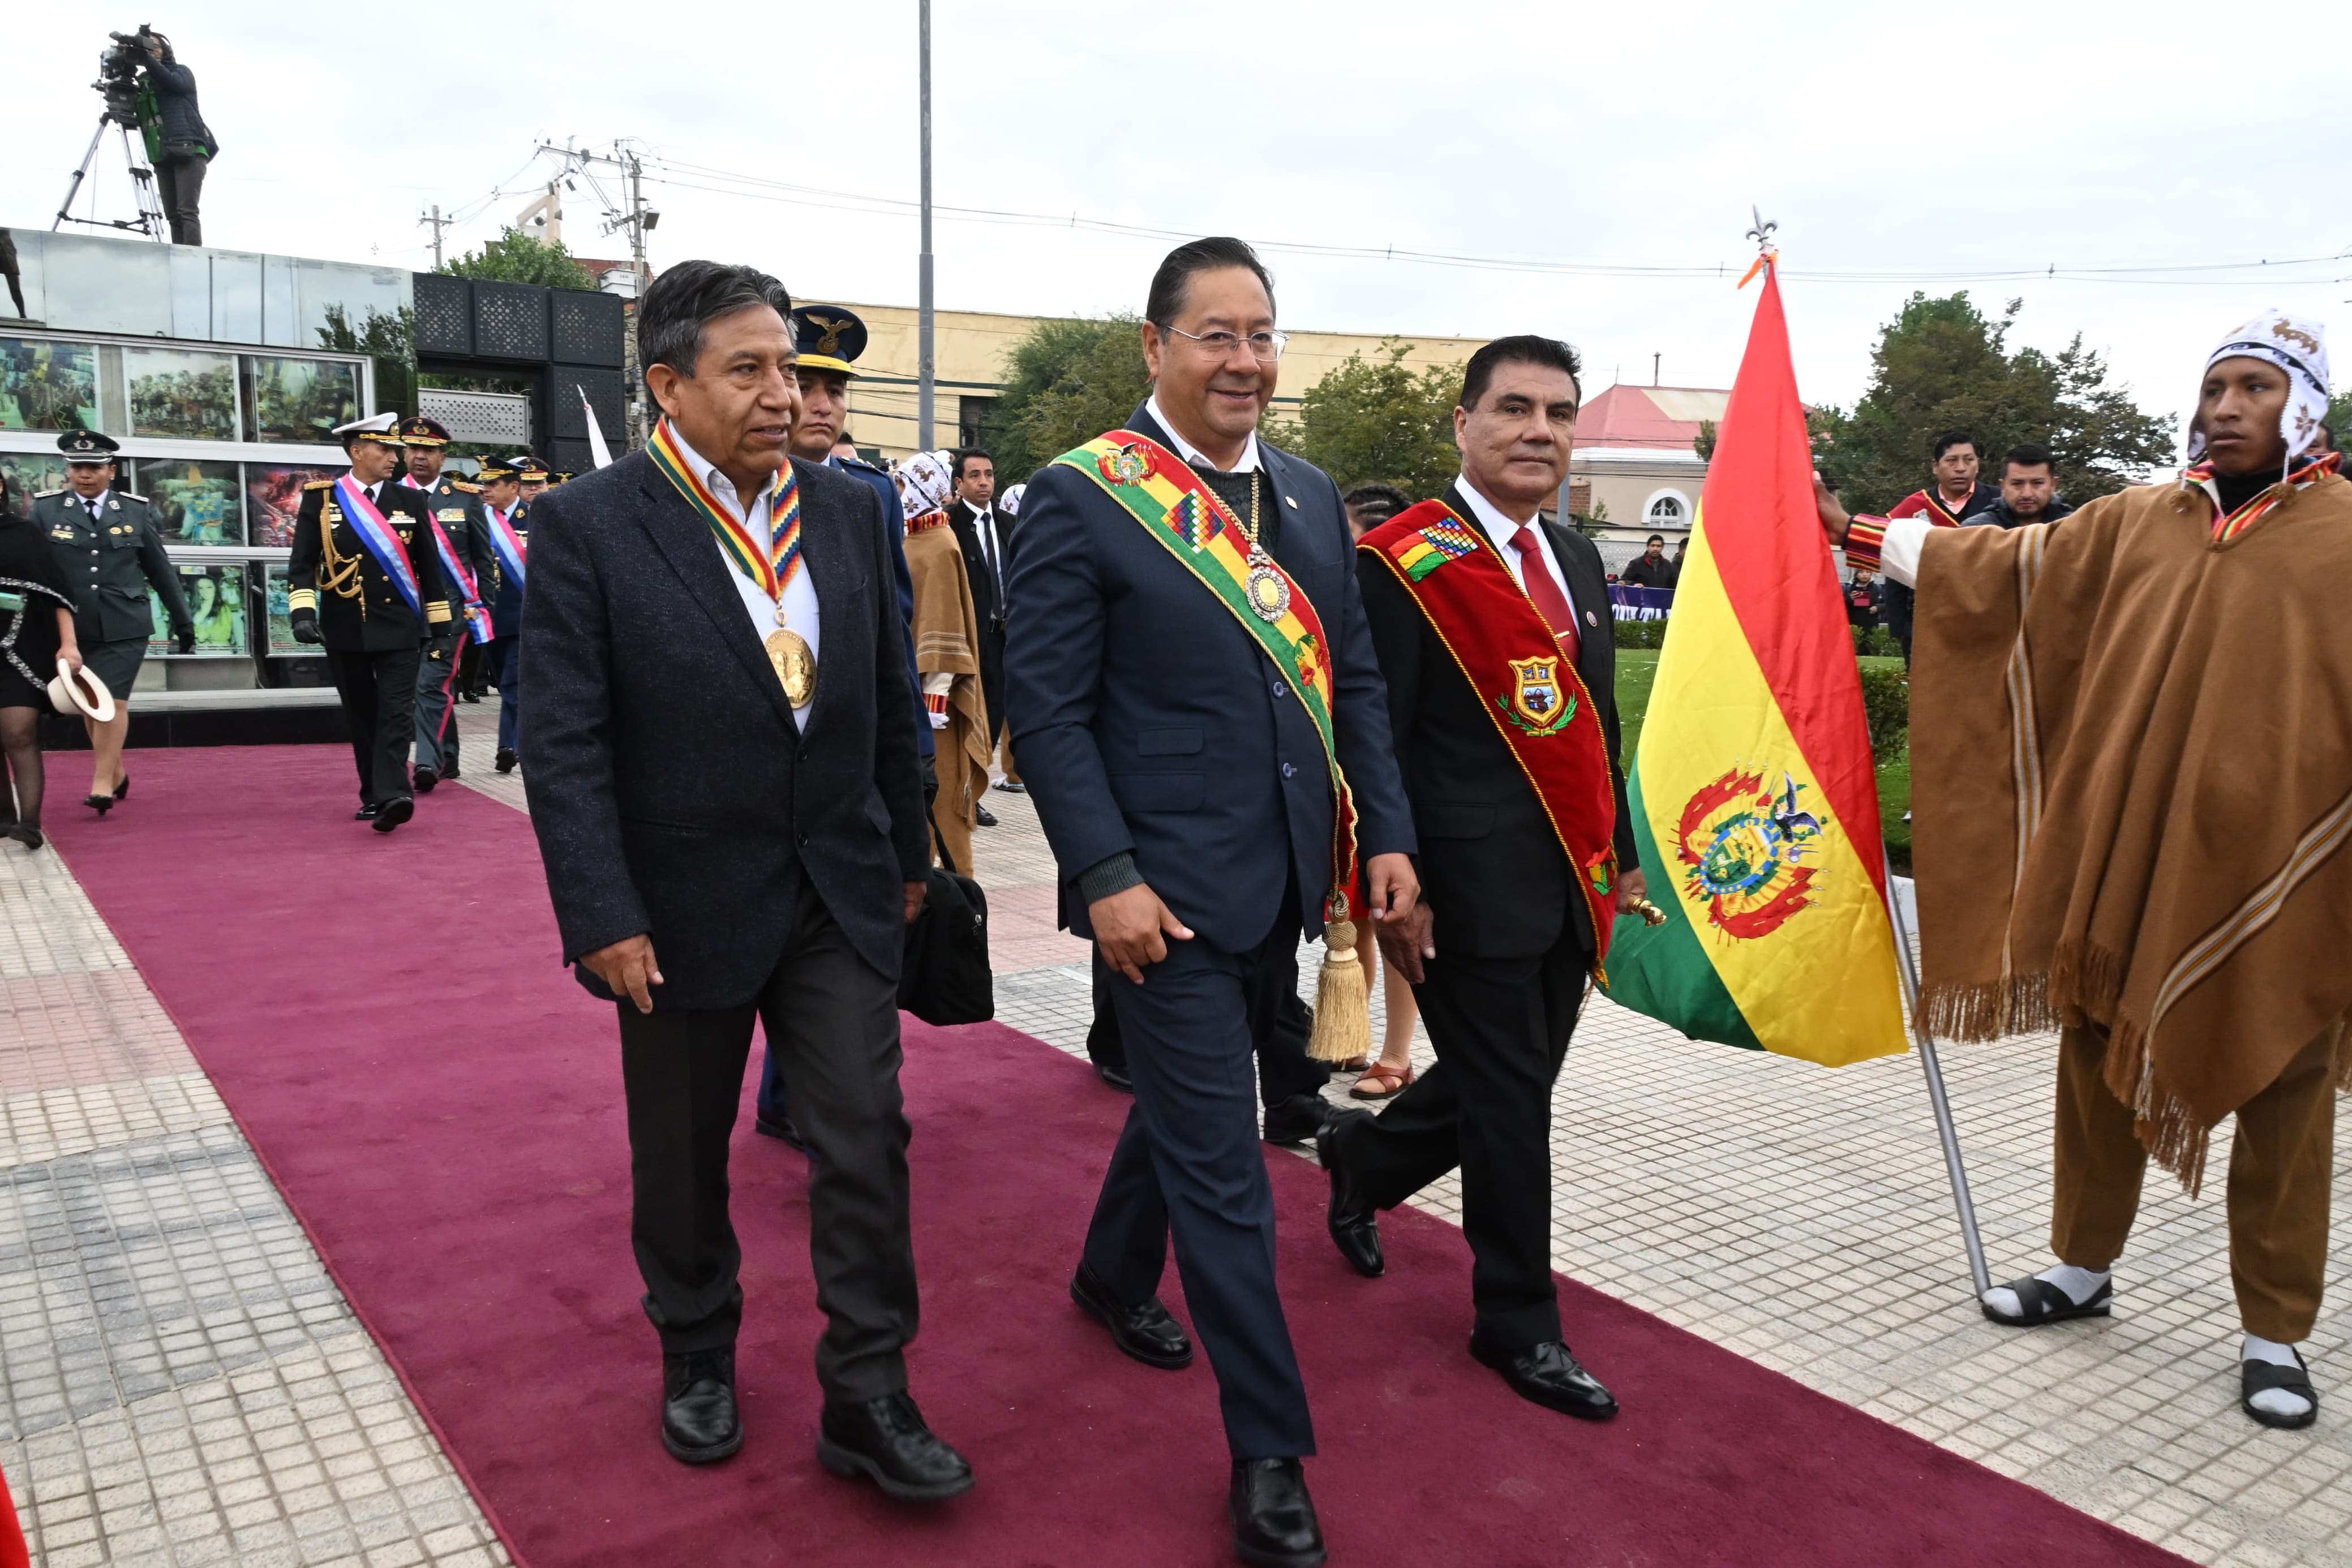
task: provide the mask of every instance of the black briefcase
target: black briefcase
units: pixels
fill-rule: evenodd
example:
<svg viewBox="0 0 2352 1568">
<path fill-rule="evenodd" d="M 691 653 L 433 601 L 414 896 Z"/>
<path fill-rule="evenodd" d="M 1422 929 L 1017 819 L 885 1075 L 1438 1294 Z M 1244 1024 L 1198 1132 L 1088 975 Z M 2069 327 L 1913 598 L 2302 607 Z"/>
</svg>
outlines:
<svg viewBox="0 0 2352 1568">
<path fill-rule="evenodd" d="M 952 1025 L 988 1021 L 993 1018 L 992 980 L 988 951 L 986 899 L 982 889 L 975 880 L 959 873 L 933 824 L 944 865 L 931 869 L 928 896 L 915 921 L 908 927 L 904 960 L 898 990 L 898 1006 L 928 1024 Z"/>
</svg>

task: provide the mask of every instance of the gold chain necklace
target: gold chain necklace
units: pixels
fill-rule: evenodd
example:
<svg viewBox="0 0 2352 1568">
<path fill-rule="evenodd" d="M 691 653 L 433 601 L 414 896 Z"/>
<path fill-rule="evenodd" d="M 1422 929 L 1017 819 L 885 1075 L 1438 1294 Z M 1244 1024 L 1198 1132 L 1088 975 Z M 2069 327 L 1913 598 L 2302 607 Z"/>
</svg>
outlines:
<svg viewBox="0 0 2352 1568">
<path fill-rule="evenodd" d="M 1244 529 L 1249 545 L 1244 594 L 1252 612 L 1267 623 L 1278 622 L 1288 612 L 1292 593 L 1291 585 L 1261 544 L 1259 538 L 1262 470 L 1249 474 L 1250 492 L 1249 519 Z"/>
</svg>

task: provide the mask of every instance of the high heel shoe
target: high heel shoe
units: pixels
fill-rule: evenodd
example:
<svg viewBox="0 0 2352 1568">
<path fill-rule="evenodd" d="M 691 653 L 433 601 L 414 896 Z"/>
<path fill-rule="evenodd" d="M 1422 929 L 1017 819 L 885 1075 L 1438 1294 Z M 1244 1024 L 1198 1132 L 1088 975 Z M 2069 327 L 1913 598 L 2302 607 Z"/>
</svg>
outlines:
<svg viewBox="0 0 2352 1568">
<path fill-rule="evenodd" d="M 94 793 L 86 797 L 84 804 L 96 810 L 101 818 L 111 809 L 116 798 L 110 794 L 98 794 Z"/>
<path fill-rule="evenodd" d="M 131 781 L 126 772 L 112 792 L 112 799 L 119 801 L 126 799 L 131 787 Z"/>
<path fill-rule="evenodd" d="M 46 841 L 45 837 L 38 827 L 20 822 L 8 826 L 4 833 L 5 837 L 23 843 L 28 851 L 37 851 L 44 847 Z"/>
</svg>

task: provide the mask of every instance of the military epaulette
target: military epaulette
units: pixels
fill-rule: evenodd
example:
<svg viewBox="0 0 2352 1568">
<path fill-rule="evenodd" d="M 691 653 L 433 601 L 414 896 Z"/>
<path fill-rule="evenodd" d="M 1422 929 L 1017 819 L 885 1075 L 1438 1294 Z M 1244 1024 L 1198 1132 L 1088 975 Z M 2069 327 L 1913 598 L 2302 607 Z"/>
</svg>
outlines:
<svg viewBox="0 0 2352 1568">
<path fill-rule="evenodd" d="M 879 467 L 860 457 L 846 457 L 839 460 L 842 466 L 845 468 L 856 468 L 877 474 L 884 473 Z"/>
<path fill-rule="evenodd" d="M 58 487 L 36 493 L 34 499 L 45 499 L 63 495 L 68 492 L 67 487 Z"/>
<path fill-rule="evenodd" d="M 335 481 L 331 479 L 310 481 L 303 486 L 304 490 L 328 490 L 333 487 Z"/>
<path fill-rule="evenodd" d="M 462 480 L 451 480 L 454 489 L 469 494 L 479 494 L 483 488 L 480 485 Z"/>
</svg>

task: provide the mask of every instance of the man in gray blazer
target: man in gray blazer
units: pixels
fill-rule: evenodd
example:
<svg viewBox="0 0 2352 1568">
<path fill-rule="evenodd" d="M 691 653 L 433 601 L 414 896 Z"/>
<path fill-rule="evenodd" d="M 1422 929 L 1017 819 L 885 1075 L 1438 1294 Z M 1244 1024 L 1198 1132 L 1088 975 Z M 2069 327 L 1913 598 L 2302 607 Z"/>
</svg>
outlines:
<svg viewBox="0 0 2352 1568">
<path fill-rule="evenodd" d="M 785 1061 L 800 1128 L 816 1156 L 810 1185 L 813 1270 L 828 1324 L 815 1358 L 824 1398 L 818 1458 L 835 1474 L 870 1477 L 893 1498 L 940 1500 L 971 1487 L 970 1466 L 929 1430 L 908 1391 L 903 1350 L 918 1329 L 896 991 L 905 934 L 929 884 L 929 842 L 889 542 L 873 491 L 854 479 L 786 455 L 798 405 L 789 298 L 777 281 L 751 268 L 693 260 L 667 270 L 643 296 L 638 330 L 647 387 L 665 414 L 647 448 L 540 497 L 523 622 L 532 695 L 519 735 L 527 789 L 566 956 L 591 994 L 616 1002 L 632 1154 L 635 1249 L 664 1354 L 663 1442 L 683 1462 L 721 1460 L 740 1448 L 732 1353 L 742 1312 L 739 1247 L 728 1216 L 728 1152 L 754 1019 Z"/>
</svg>

